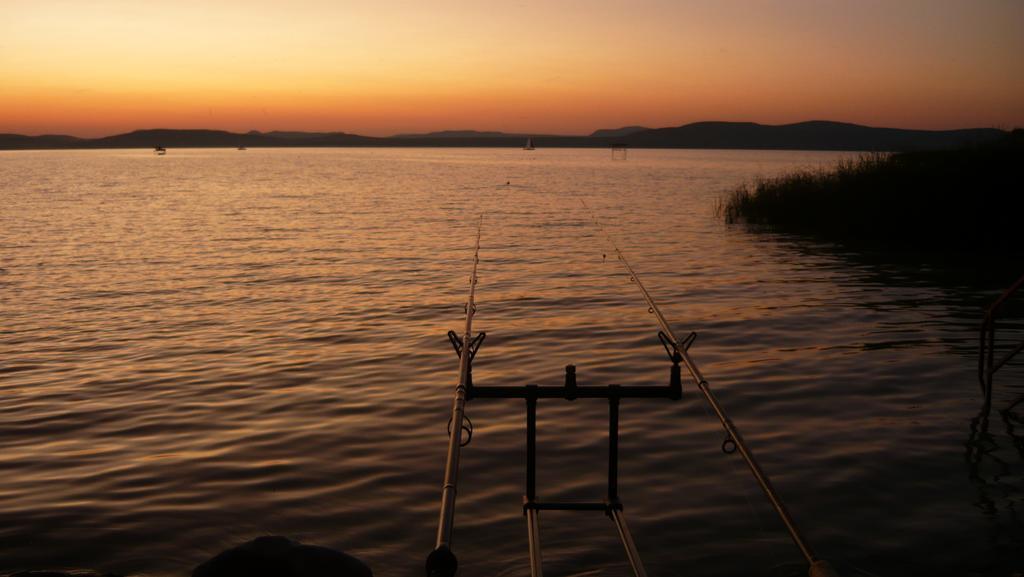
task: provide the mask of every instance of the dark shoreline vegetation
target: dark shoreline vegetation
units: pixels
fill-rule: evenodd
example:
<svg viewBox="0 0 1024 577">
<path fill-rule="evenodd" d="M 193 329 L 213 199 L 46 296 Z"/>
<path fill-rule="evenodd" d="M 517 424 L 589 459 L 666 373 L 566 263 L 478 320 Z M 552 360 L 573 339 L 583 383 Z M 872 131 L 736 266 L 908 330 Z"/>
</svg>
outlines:
<svg viewBox="0 0 1024 577">
<path fill-rule="evenodd" d="M 397 135 L 389 137 L 371 137 L 341 132 L 288 132 L 284 131 L 235 133 L 219 130 L 197 129 L 149 129 L 97 138 L 81 138 L 65 135 L 38 135 L 0 134 L 0 150 L 142 148 L 233 148 L 240 147 L 522 147 L 529 135 L 537 148 L 607 148 L 614 144 L 638 148 L 668 148 L 887 151 L 942 149 L 994 140 L 1005 135 L 1005 131 L 992 128 L 975 128 L 951 130 L 919 130 L 871 127 L 832 121 L 809 121 L 783 125 L 765 125 L 749 122 L 698 122 L 676 127 L 650 129 L 639 126 L 597 130 L 589 135 L 577 136 L 483 132 L 469 130 Z"/>
<path fill-rule="evenodd" d="M 890 154 L 866 154 L 855 160 L 843 160 L 831 169 L 807 170 L 761 179 L 737 189 L 720 200 L 715 212 L 728 224 L 743 224 L 754 230 L 796 234 L 862 247 L 999 256 L 1024 254 L 1024 192 L 1022 188 L 1024 164 L 1024 130 L 1018 129 L 995 141 L 949 150 L 921 151 Z"/>
</svg>

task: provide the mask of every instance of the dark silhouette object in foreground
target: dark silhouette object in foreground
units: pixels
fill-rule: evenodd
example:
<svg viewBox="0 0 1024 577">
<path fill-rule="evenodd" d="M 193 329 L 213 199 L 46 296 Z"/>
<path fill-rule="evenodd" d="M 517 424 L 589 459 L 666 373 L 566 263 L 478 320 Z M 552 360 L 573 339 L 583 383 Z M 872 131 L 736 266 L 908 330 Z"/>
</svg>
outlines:
<svg viewBox="0 0 1024 577">
<path fill-rule="evenodd" d="M 108 573 L 100 573 L 92 571 L 79 570 L 63 571 L 39 570 L 31 570 L 27 571 L 22 571 L 5 575 L 8 577 L 121 577 L 117 575 Z"/>
<path fill-rule="evenodd" d="M 997 344 L 996 335 L 996 322 L 1000 315 L 1000 309 L 1019 291 L 1024 288 L 1024 276 L 1022 276 L 986 309 L 980 332 L 980 339 L 978 373 L 981 386 L 985 399 L 986 406 L 991 405 L 993 378 L 995 373 L 1014 358 L 1018 354 L 1024 351 L 1024 341 L 1017 342 L 1007 351 L 1002 351 L 997 360 L 996 353 Z"/>
<path fill-rule="evenodd" d="M 977 497 L 974 505 L 985 514 L 990 523 L 989 540 L 995 545 L 992 556 L 977 560 L 981 565 L 970 574 L 987 575 L 1021 575 L 1021 553 L 1024 549 L 1024 521 L 1018 513 L 1019 480 L 1024 462 L 1024 437 L 1019 433 L 1024 425 L 1024 416 L 1018 410 L 1024 406 L 1024 397 L 1016 395 L 1017 398 L 1004 407 L 994 409 L 989 402 L 985 403 L 978 415 L 971 420 L 968 438 L 964 444 L 968 478 L 977 490 Z M 1003 431 L 990 430 L 990 425 L 1002 425 Z"/>
<path fill-rule="evenodd" d="M 372 571 L 361 561 L 344 553 L 323 547 L 301 544 L 280 536 L 263 536 L 223 552 L 195 568 L 191 577 L 372 577 Z"/>
</svg>

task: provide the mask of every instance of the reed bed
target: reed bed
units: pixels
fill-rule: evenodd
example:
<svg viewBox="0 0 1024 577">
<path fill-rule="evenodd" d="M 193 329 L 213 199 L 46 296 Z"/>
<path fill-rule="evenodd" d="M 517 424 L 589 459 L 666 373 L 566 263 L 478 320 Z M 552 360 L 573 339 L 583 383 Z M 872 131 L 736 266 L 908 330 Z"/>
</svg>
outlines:
<svg viewBox="0 0 1024 577">
<path fill-rule="evenodd" d="M 716 211 L 728 224 L 744 224 L 755 229 L 810 235 L 825 240 L 929 250 L 1024 254 L 1024 194 L 1022 175 L 1024 168 L 1024 130 L 1016 130 L 997 142 L 954 150 L 872 154 L 841 162 L 829 169 L 799 171 L 772 178 L 763 178 L 732 191 L 720 200 Z"/>
</svg>

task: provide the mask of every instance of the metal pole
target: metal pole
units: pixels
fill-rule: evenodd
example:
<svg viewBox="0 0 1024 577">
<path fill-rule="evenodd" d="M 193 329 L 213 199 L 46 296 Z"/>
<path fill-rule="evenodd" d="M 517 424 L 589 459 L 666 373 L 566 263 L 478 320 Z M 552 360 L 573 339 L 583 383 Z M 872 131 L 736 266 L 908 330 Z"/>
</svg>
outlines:
<svg viewBox="0 0 1024 577">
<path fill-rule="evenodd" d="M 528 536 L 531 577 L 542 577 L 543 572 L 539 532 L 539 511 L 533 506 L 536 499 L 536 439 L 537 385 L 528 385 L 526 401 L 527 407 L 527 461 L 526 500 L 526 512 L 528 527 Z"/>
<path fill-rule="evenodd" d="M 475 301 L 475 289 L 477 282 L 477 272 L 482 224 L 482 214 L 478 223 L 472 273 L 469 280 L 470 287 L 466 307 L 465 323 L 460 353 L 459 376 L 452 407 L 451 428 L 445 470 L 437 535 L 435 548 L 428 557 L 426 563 L 426 573 L 428 577 L 453 577 L 457 570 L 457 559 L 451 550 L 460 452 L 465 411 L 467 389 L 470 385 L 472 326 L 473 318 L 476 310 Z"/>
<path fill-rule="evenodd" d="M 991 317 L 989 325 L 989 340 L 987 352 L 986 379 L 986 383 L 985 400 L 987 406 L 991 404 L 994 370 L 995 338 L 995 319 Z"/>
<path fill-rule="evenodd" d="M 988 402 L 987 383 L 985 376 L 985 368 L 987 356 L 986 348 L 988 332 L 988 326 L 989 318 L 987 313 L 979 332 L 979 347 L 978 374 L 980 386 L 983 394 Z"/>
<path fill-rule="evenodd" d="M 620 399 L 614 395 L 609 397 L 609 441 L 608 482 L 607 497 L 610 503 L 616 503 L 618 499 L 617 485 L 618 477 L 617 464 L 618 466 L 618 439 L 619 417 L 619 407 Z"/>
<path fill-rule="evenodd" d="M 649 312 L 654 314 L 662 330 L 680 356 L 693 380 L 715 412 L 721 423 L 736 445 L 755 478 L 780 517 L 791 537 L 811 567 L 813 572 L 818 571 L 831 572 L 824 562 L 819 560 L 797 527 L 795 522 L 778 496 L 767 475 L 756 461 L 752 452 L 711 391 L 710 385 L 677 337 L 664 316 L 637 274 L 616 244 L 594 216 L 594 222 L 609 240 L 619 259 L 630 274 L 630 280 L 638 286 L 649 308 Z M 586 209 L 590 208 L 580 199 Z"/>
<path fill-rule="evenodd" d="M 532 507 L 527 509 L 529 555 L 530 559 L 531 577 L 542 577 L 543 572 L 541 551 L 539 538 L 539 511 Z"/>
<path fill-rule="evenodd" d="M 647 577 L 647 575 L 628 527 L 622 510 L 613 508 L 611 511 L 611 515 L 619 532 L 620 538 L 626 550 L 628 560 L 633 570 L 635 577 Z"/>
<path fill-rule="evenodd" d="M 536 498 L 536 416 L 537 400 L 536 396 L 531 395 L 526 399 L 527 407 L 527 465 L 526 498 L 531 505 Z"/>
</svg>

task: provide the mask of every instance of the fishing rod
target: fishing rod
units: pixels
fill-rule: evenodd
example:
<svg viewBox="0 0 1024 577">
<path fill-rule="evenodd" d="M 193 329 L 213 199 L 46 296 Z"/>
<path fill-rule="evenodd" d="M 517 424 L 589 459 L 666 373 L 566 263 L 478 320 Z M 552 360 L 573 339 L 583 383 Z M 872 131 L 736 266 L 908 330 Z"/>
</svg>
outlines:
<svg viewBox="0 0 1024 577">
<path fill-rule="evenodd" d="M 457 570 L 457 560 L 451 549 L 460 454 L 460 449 L 467 444 L 472 437 L 472 423 L 464 413 L 468 388 L 472 386 L 471 362 L 485 336 L 483 332 L 474 337 L 472 333 L 472 321 L 476 311 L 475 298 L 475 289 L 478 279 L 477 274 L 483 214 L 478 221 L 472 272 L 469 279 L 469 293 L 465 308 L 465 321 L 463 334 L 459 337 L 454 331 L 449 331 L 448 335 L 459 356 L 459 375 L 454 398 L 449 426 L 449 440 L 435 549 L 428 555 L 426 562 L 426 573 L 428 577 L 453 577 Z M 466 442 L 462 442 L 464 430 L 467 434 Z"/>
<path fill-rule="evenodd" d="M 795 522 L 775 490 L 769 478 L 759 464 L 738 430 L 712 392 L 708 382 L 688 353 L 689 345 L 693 343 L 694 333 L 683 342 L 677 338 L 669 323 L 634 269 L 609 233 L 608 233 L 585 201 L 581 197 L 580 202 L 589 211 L 596 226 L 603 233 L 630 276 L 630 280 L 639 288 L 648 306 L 649 312 L 653 314 L 661 328 L 661 333 L 673 348 L 686 367 L 694 382 L 712 408 L 728 435 L 723 447 L 732 444 L 740 453 L 763 491 L 780 517 L 791 537 L 810 566 L 809 573 L 810 577 L 837 577 L 837 574 L 828 562 L 818 558 L 797 527 Z"/>
</svg>

